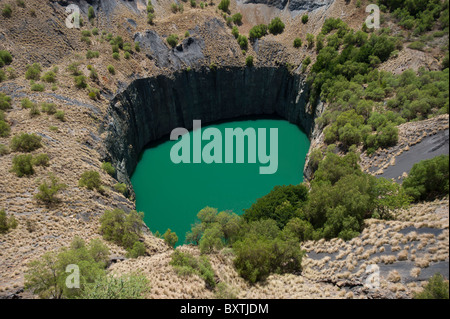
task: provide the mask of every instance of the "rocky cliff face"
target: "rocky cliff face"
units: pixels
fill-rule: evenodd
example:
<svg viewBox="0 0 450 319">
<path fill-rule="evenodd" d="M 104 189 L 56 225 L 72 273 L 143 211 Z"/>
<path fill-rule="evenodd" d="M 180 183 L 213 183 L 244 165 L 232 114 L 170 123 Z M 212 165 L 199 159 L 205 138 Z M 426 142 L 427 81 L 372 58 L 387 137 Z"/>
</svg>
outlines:
<svg viewBox="0 0 450 319">
<path fill-rule="evenodd" d="M 109 160 L 117 167 L 119 181 L 130 183 L 129 179 L 137 164 L 140 153 L 148 143 L 168 135 L 176 127 L 192 128 L 192 120 L 197 119 L 202 120 L 202 125 L 224 120 L 230 120 L 237 117 L 261 115 L 277 115 L 297 125 L 311 135 L 315 113 L 307 111 L 308 92 L 304 76 L 290 73 L 285 67 L 244 68 L 240 67 L 220 68 L 214 71 L 206 67 L 195 71 L 178 71 L 169 76 L 161 75 L 154 77 L 134 80 L 127 88 L 113 99 L 108 110 L 106 126 L 107 134 L 105 144 L 110 156 Z"/>
</svg>

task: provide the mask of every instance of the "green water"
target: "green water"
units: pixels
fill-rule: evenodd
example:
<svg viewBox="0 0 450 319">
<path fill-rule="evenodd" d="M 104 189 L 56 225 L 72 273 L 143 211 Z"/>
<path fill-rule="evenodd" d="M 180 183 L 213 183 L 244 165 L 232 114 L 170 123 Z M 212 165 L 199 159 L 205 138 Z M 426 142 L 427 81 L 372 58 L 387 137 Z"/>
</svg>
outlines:
<svg viewBox="0 0 450 319">
<path fill-rule="evenodd" d="M 310 143 L 306 134 L 296 126 L 284 120 L 265 120 L 251 120 L 230 122 L 202 127 L 201 131 L 209 127 L 214 127 L 220 130 L 225 138 L 225 128 L 254 128 L 257 133 L 259 128 L 267 128 L 267 154 L 269 154 L 269 128 L 278 128 L 278 170 L 272 175 L 259 175 L 259 168 L 269 164 L 261 164 L 256 154 L 256 163 L 249 163 L 246 154 L 244 163 L 215 163 L 209 164 L 203 163 L 185 163 L 175 164 L 171 161 L 170 154 L 171 148 L 177 141 L 168 141 L 144 150 L 131 180 L 136 194 L 136 209 L 145 213 L 144 221 L 153 232 L 159 231 L 162 235 L 168 228 L 177 233 L 179 240 L 178 244 L 184 244 L 185 235 L 195 221 L 198 211 L 207 206 L 218 208 L 219 211 L 230 210 L 238 214 L 242 214 L 244 209 L 249 208 L 254 201 L 270 192 L 274 186 L 281 185 L 298 184 L 302 182 L 305 159 Z M 192 138 L 193 132 L 188 132 L 191 139 L 191 159 L 192 157 Z M 206 145 L 209 141 L 202 141 L 202 146 Z"/>
</svg>

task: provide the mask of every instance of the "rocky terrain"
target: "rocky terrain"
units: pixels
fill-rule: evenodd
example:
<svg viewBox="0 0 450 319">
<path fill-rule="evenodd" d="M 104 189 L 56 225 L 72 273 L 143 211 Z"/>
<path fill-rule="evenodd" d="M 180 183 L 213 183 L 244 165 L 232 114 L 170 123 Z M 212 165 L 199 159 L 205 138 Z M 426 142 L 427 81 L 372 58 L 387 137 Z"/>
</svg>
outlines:
<svg viewBox="0 0 450 319">
<path fill-rule="evenodd" d="M 0 297 L 37 297 L 23 290 L 26 265 L 45 253 L 68 245 L 76 235 L 86 239 L 99 238 L 99 218 L 107 209 L 118 208 L 129 211 L 135 208 L 134 201 L 113 189 L 118 181 L 128 183 L 140 152 L 147 143 L 168 134 L 171 128 L 188 125 L 195 115 L 207 116 L 209 122 L 247 115 L 276 114 L 300 126 L 310 134 L 313 148 L 323 143 L 322 133 L 314 128 L 314 118 L 327 106 L 322 104 L 314 109 L 308 102 L 308 89 L 300 64 L 307 55 L 315 60 L 315 50 L 305 47 L 296 50 L 291 43 L 296 36 L 305 39 L 307 33 L 318 34 L 325 17 L 341 18 L 352 27 L 359 28 L 366 17 L 364 9 L 344 0 L 231 0 L 230 12 L 244 14 L 239 33 L 246 34 L 256 23 L 268 23 L 274 16 L 281 16 L 287 27 L 282 34 L 266 36 L 250 45 L 245 56 L 217 8 L 217 0 L 203 9 L 184 3 L 184 12 L 172 13 L 170 0 L 151 0 L 155 10 L 154 24 L 147 24 L 146 0 L 39 1 L 29 0 L 23 8 L 11 0 L 0 0 L 0 6 L 10 4 L 14 11 L 10 18 L 0 17 L 0 49 L 11 52 L 17 77 L 0 83 L 0 92 L 10 96 L 12 109 L 6 113 L 11 129 L 10 137 L 0 137 L 0 144 L 9 145 L 12 137 L 22 132 L 35 133 L 42 137 L 43 146 L 32 154 L 47 153 L 51 159 L 48 167 L 37 167 L 34 176 L 19 178 L 10 171 L 14 152 L 0 156 L 0 207 L 17 218 L 18 228 L 0 236 Z M 438 270 L 448 278 L 449 247 L 448 214 L 448 199 L 415 205 L 407 210 L 398 212 L 395 221 L 368 220 L 366 228 L 360 236 L 348 242 L 340 240 L 305 242 L 302 247 L 307 251 L 302 275 L 272 275 L 265 284 L 250 285 L 241 278 L 233 267 L 231 254 L 225 250 L 210 256 L 212 266 L 220 280 L 235 288 L 239 298 L 409 298 Z M 144 240 L 148 256 L 120 261 L 125 254 L 123 247 L 105 241 L 116 261 L 109 269 L 113 274 L 141 270 L 149 278 L 152 288 L 148 298 L 212 298 L 213 294 L 199 277 L 179 278 L 169 264 L 172 249 L 147 230 Z M 386 150 L 379 150 L 371 157 L 361 154 L 361 167 L 374 175 L 388 174 L 389 167 L 426 137 L 448 131 L 448 114 L 428 120 L 401 124 L 399 145 Z M 40 183 L 52 172 L 69 186 L 59 194 L 63 202 L 53 208 L 40 204 L 33 197 Z M 43 92 L 31 91 L 25 73 L 27 64 L 40 63 L 44 73 L 57 67 L 57 82 L 53 85 L 47 84 Z M 84 31 L 97 27 L 100 33 L 90 37 L 91 45 L 82 40 L 81 30 L 67 28 L 65 7 L 73 2 L 81 8 Z M 44 113 L 32 118 L 28 109 L 21 108 L 21 100 L 26 97 L 35 103 L 52 102 L 65 112 L 65 122 Z M 89 99 L 88 90 L 75 88 L 73 77 L 66 68 L 77 62 L 81 73 L 89 78 L 91 65 L 98 73 L 98 80 L 88 80 L 90 88 L 99 89 L 99 99 Z M 125 43 L 139 41 L 141 49 L 133 52 L 130 59 L 112 57 L 111 46 L 105 38 L 107 33 L 123 37 Z M 87 170 L 99 171 L 106 191 L 102 193 L 78 187 L 79 176 Z M 378 289 L 366 289 L 364 283 L 370 273 L 365 271 L 372 262 L 379 266 L 381 282 Z M 416 63 L 401 53 L 398 59 L 382 65 L 386 70 L 397 71 Z M 100 168 L 104 160 L 111 161 L 119 171 L 113 178 Z M 169 48 L 166 39 L 170 34 L 177 34 L 181 40 L 175 48 Z M 248 70 L 245 66 L 246 55 L 254 56 L 254 69 Z M 87 10 L 92 5 L 97 16 L 89 23 Z M 199 255 L 198 247 L 185 245 L 181 249 Z M 99 51 L 99 58 L 86 58 L 87 50 Z M 433 68 L 433 56 L 427 55 L 421 58 Z M 300 18 L 307 11 L 310 21 L 304 25 Z M 108 72 L 107 65 L 114 65 L 115 73 Z M 397 179 L 399 174 L 388 175 Z"/>
</svg>

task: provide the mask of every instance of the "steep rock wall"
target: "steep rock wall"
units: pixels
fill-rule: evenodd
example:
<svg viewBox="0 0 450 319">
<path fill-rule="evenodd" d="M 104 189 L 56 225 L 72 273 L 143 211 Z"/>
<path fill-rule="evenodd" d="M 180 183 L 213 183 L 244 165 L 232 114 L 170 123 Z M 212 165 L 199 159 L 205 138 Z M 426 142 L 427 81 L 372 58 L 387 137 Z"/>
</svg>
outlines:
<svg viewBox="0 0 450 319">
<path fill-rule="evenodd" d="M 135 169 L 141 152 L 147 144 L 168 135 L 176 127 L 192 128 L 192 120 L 197 119 L 202 120 L 202 125 L 244 116 L 277 115 L 303 128 L 306 133 L 311 135 L 315 115 L 308 108 L 308 92 L 304 75 L 290 73 L 285 67 L 244 68 L 240 67 L 221 68 L 214 70 L 205 67 L 195 71 L 183 71 L 175 72 L 171 76 L 161 75 L 155 77 L 133 80 L 125 90 L 115 96 L 109 107 L 106 122 L 107 135 L 105 145 L 112 163 L 116 166 L 119 180 L 130 184 L 129 178 Z"/>
</svg>

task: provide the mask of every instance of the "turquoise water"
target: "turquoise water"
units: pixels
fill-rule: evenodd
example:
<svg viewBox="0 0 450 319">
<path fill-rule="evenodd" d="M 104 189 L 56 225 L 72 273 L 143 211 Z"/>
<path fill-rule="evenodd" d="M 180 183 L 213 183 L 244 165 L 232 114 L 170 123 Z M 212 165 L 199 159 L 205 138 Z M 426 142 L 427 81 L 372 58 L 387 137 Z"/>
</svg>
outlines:
<svg viewBox="0 0 450 319">
<path fill-rule="evenodd" d="M 178 244 L 184 244 L 185 235 L 195 221 L 198 211 L 207 206 L 218 208 L 219 211 L 230 210 L 238 214 L 242 214 L 244 209 L 249 208 L 255 200 L 267 194 L 276 185 L 298 184 L 302 182 L 305 159 L 310 143 L 306 134 L 295 125 L 283 120 L 272 120 L 262 119 L 230 122 L 202 127 L 200 133 L 211 127 L 219 129 L 223 137 L 222 149 L 223 157 L 223 163 L 193 163 L 193 132 L 189 132 L 191 152 L 191 164 L 184 163 L 174 164 L 170 158 L 171 149 L 181 138 L 177 141 L 168 141 L 146 149 L 143 153 L 131 180 L 136 194 L 136 209 L 145 213 L 144 221 L 153 232 L 159 231 L 162 235 L 168 228 L 177 233 L 179 240 Z M 231 163 L 225 163 L 225 128 L 254 128 L 257 133 L 259 128 L 266 128 L 267 133 L 266 152 L 269 156 L 270 145 L 269 140 L 270 128 L 278 128 L 278 168 L 275 174 L 260 174 L 260 167 L 270 165 L 261 163 L 256 152 L 256 163 L 248 163 L 247 153 L 243 163 L 236 163 L 236 159 Z M 202 141 L 203 148 L 210 141 Z M 246 153 L 248 146 L 245 142 Z M 262 136 L 257 134 L 258 140 Z"/>
</svg>

